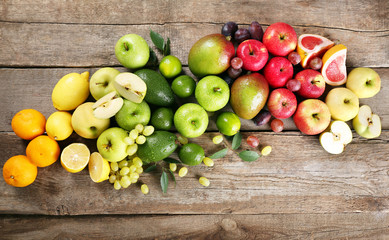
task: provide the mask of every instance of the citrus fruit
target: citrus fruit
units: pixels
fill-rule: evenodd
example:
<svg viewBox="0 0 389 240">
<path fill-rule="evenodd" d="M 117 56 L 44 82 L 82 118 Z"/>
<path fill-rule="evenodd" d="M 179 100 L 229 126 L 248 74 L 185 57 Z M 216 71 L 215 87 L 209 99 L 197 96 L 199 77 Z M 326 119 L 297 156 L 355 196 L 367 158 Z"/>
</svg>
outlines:
<svg viewBox="0 0 389 240">
<path fill-rule="evenodd" d="M 165 56 L 161 61 L 159 67 L 159 69 L 162 75 L 167 78 L 171 78 L 175 77 L 182 72 L 182 65 L 180 61 L 177 57 L 170 55 L 167 56 Z"/>
<path fill-rule="evenodd" d="M 61 156 L 61 165 L 69 172 L 74 173 L 82 171 L 88 164 L 90 157 L 90 152 L 88 148 L 85 144 L 81 143 L 72 143 L 63 149 Z"/>
<path fill-rule="evenodd" d="M 151 123 L 156 129 L 163 130 L 169 130 L 172 128 L 173 124 L 173 118 L 174 114 L 172 110 L 173 109 L 162 107 L 157 109 L 153 112 L 153 113 L 151 117 Z"/>
<path fill-rule="evenodd" d="M 241 124 L 239 117 L 234 113 L 230 112 L 222 112 L 217 118 L 216 123 L 217 127 L 221 133 L 227 136 L 232 136 L 234 135 L 240 130 Z"/>
<path fill-rule="evenodd" d="M 15 114 L 15 115 L 12 119 L 11 126 L 16 135 L 23 139 L 28 140 L 30 140 L 38 136 L 43 134 L 45 130 L 45 126 L 46 120 L 43 114 L 38 111 L 34 109 L 24 109 Z"/>
<path fill-rule="evenodd" d="M 181 98 L 185 98 L 191 96 L 195 90 L 196 84 L 196 83 L 193 78 L 187 75 L 181 75 L 173 80 L 171 87 L 173 91 L 177 96 Z"/>
<path fill-rule="evenodd" d="M 200 145 L 193 143 L 189 143 L 182 146 L 178 153 L 179 158 L 182 162 L 183 163 L 191 166 L 198 165 L 201 163 L 204 157 L 204 150 Z"/>
<path fill-rule="evenodd" d="M 29 160 L 34 164 L 39 167 L 45 167 L 50 165 L 57 161 L 58 158 L 60 153 L 60 148 L 57 142 L 48 136 L 44 135 L 41 135 L 31 140 L 27 146 L 26 150 L 26 154 Z"/>
<path fill-rule="evenodd" d="M 304 34 L 299 36 L 297 46 L 297 51 L 301 58 L 301 64 L 303 68 L 307 68 L 309 65 L 310 60 L 314 58 L 315 57 L 320 57 L 330 48 L 334 45 L 334 42 L 333 42 L 326 38 L 319 35 L 311 34 Z"/>
<path fill-rule="evenodd" d="M 109 178 L 110 168 L 109 162 L 101 156 L 101 154 L 97 152 L 93 152 L 90 156 L 88 167 L 89 169 L 89 173 L 92 180 L 97 183 L 108 179 Z"/>
<path fill-rule="evenodd" d="M 71 124 L 72 115 L 68 112 L 61 111 L 57 111 L 50 115 L 46 122 L 46 131 L 47 135 L 55 140 L 59 141 L 67 139 L 72 133 L 73 132 L 73 128 Z"/>
<path fill-rule="evenodd" d="M 336 86 L 344 84 L 347 80 L 346 58 L 347 50 L 346 46 L 342 45 L 343 44 L 338 44 L 327 51 L 324 55 L 322 59 L 323 65 L 321 72 L 324 78 L 326 83 L 332 86 Z"/>
<path fill-rule="evenodd" d="M 34 182 L 37 176 L 37 166 L 31 163 L 27 157 L 23 155 L 14 156 L 7 160 L 3 167 L 3 177 L 6 183 L 12 186 L 17 187 L 24 187 L 29 185 Z"/>
</svg>

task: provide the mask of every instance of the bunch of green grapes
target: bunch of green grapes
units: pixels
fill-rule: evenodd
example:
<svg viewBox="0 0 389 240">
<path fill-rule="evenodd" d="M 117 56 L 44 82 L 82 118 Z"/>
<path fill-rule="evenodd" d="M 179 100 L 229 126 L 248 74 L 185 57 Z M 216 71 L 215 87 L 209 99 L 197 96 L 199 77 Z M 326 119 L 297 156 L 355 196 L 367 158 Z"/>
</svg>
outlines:
<svg viewBox="0 0 389 240">
<path fill-rule="evenodd" d="M 142 160 L 138 157 L 134 157 L 132 158 L 128 158 L 123 160 L 119 162 L 111 162 L 110 164 L 111 170 L 109 178 L 109 182 L 114 185 L 114 189 L 118 190 L 122 188 L 127 188 L 132 184 L 137 183 L 141 173 L 143 173 L 143 164 Z"/>
<path fill-rule="evenodd" d="M 154 131 L 154 127 L 150 125 L 148 126 L 144 126 L 141 124 L 137 124 L 133 130 L 129 131 L 129 136 L 124 139 L 124 140 L 128 145 L 127 150 L 127 154 L 130 156 L 134 156 L 138 149 L 138 144 L 140 145 L 145 143 L 147 139 L 146 138 L 146 137 L 151 135 Z"/>
</svg>

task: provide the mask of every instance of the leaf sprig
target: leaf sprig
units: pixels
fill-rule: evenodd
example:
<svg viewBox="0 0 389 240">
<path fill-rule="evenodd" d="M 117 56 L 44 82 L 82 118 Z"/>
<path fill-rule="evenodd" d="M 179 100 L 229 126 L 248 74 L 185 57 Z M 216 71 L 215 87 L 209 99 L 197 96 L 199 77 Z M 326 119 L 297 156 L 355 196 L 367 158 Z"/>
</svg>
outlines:
<svg viewBox="0 0 389 240">
<path fill-rule="evenodd" d="M 151 30 L 150 31 L 150 37 L 152 41 L 157 48 L 157 49 L 161 51 L 161 53 L 165 56 L 170 55 L 170 38 L 167 38 L 166 42 L 163 37 L 158 33 Z"/>
</svg>

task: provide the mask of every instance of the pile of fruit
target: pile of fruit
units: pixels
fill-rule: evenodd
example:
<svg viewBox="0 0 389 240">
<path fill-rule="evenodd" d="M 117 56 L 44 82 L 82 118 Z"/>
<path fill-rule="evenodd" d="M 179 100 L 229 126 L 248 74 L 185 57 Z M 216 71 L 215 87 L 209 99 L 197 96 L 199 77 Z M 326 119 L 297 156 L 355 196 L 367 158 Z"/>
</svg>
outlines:
<svg viewBox="0 0 389 240">
<path fill-rule="evenodd" d="M 343 152 L 345 146 L 352 141 L 352 133 L 347 121 L 352 120 L 353 127 L 358 134 L 367 138 L 377 138 L 381 132 L 380 118 L 372 112 L 370 107 L 365 105 L 359 107 L 359 98 L 373 97 L 380 89 L 380 76 L 371 68 L 355 68 L 347 76 L 346 65 L 347 48 L 341 44 L 337 44 L 322 36 L 311 34 L 304 34 L 298 37 L 291 26 L 281 22 L 272 24 L 264 31 L 258 22 L 251 23 L 248 29 L 240 28 L 233 22 L 228 22 L 222 28 L 221 33 L 204 36 L 193 45 L 188 56 L 189 69 L 197 79 L 182 73 L 182 62 L 170 53 L 170 39 L 165 40 L 159 33 L 150 32 L 151 40 L 164 57 L 159 61 L 154 51 L 141 36 L 129 33 L 118 40 L 115 47 L 115 54 L 119 62 L 131 72 L 122 72 L 110 67 L 100 68 L 89 78 L 89 72 L 67 74 L 59 80 L 52 92 L 53 105 L 58 111 L 50 115 L 47 121 L 41 113 L 33 109 L 26 109 L 17 113 L 12 120 L 12 128 L 17 136 L 30 141 L 25 154 L 11 157 L 3 166 L 3 177 L 8 184 L 17 187 L 23 187 L 33 183 L 37 176 L 37 168 L 52 165 L 59 157 L 63 168 L 72 173 L 79 172 L 88 166 L 91 179 L 95 182 L 109 181 L 117 190 L 138 182 L 142 173 L 160 169 L 162 191 L 167 192 L 169 173 L 175 182 L 175 173 L 180 165 L 178 176 L 183 177 L 189 172 L 187 167 L 203 164 L 209 167 L 214 165 L 213 159 L 222 158 L 228 153 L 228 147 L 206 157 L 203 147 L 195 143 L 190 143 L 188 139 L 199 137 L 206 131 L 209 121 L 208 113 L 217 112 L 216 125 L 220 133 L 211 140 L 216 144 L 231 140 L 230 148 L 235 152 L 239 149 L 242 140 L 240 119 L 251 119 L 258 125 L 269 124 L 275 133 L 283 131 L 283 119 L 292 117 L 296 126 L 303 134 L 319 135 L 320 143 L 327 152 L 337 154 Z M 268 156 L 272 150 L 271 146 L 265 146 L 258 152 L 259 140 L 256 136 L 250 136 L 245 140 L 253 149 L 236 152 L 243 161 L 255 161 L 261 156 Z M 98 152 L 91 153 L 84 143 L 72 143 L 61 150 L 57 142 L 67 139 L 74 132 L 85 139 L 96 139 Z M 200 177 L 198 182 L 204 186 L 209 186 L 210 182 L 206 177 Z M 148 186 L 143 183 L 140 189 L 145 195 L 149 192 Z M 328 84 L 332 88 L 324 98 L 323 94 Z M 231 105 L 233 112 L 224 110 L 227 104 Z M 177 152 L 178 159 L 171 158 L 172 152 Z M 86 102 L 90 94 L 95 101 Z"/>
</svg>

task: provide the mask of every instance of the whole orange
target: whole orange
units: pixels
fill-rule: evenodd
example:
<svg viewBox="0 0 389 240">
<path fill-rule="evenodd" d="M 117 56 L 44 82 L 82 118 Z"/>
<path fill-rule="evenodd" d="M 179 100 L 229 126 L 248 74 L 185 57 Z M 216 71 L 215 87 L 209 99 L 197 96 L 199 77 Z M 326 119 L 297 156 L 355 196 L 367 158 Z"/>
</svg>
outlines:
<svg viewBox="0 0 389 240">
<path fill-rule="evenodd" d="M 3 177 L 6 183 L 12 186 L 17 187 L 24 187 L 29 185 L 33 183 L 37 176 L 37 166 L 31 163 L 27 157 L 23 155 L 14 156 L 7 160 L 3 167 Z"/>
<path fill-rule="evenodd" d="M 12 128 L 16 135 L 23 139 L 28 140 L 30 140 L 38 136 L 43 134 L 45 132 L 45 128 L 46 120 L 43 114 L 38 111 L 34 109 L 24 109 L 15 114 L 15 115 L 12 120 L 11 124 Z"/>
<path fill-rule="evenodd" d="M 58 158 L 60 153 L 60 148 L 57 142 L 48 136 L 44 135 L 41 135 L 31 140 L 26 149 L 26 154 L 29 160 L 34 164 L 39 167 L 45 167 L 50 165 L 57 161 Z"/>
</svg>

